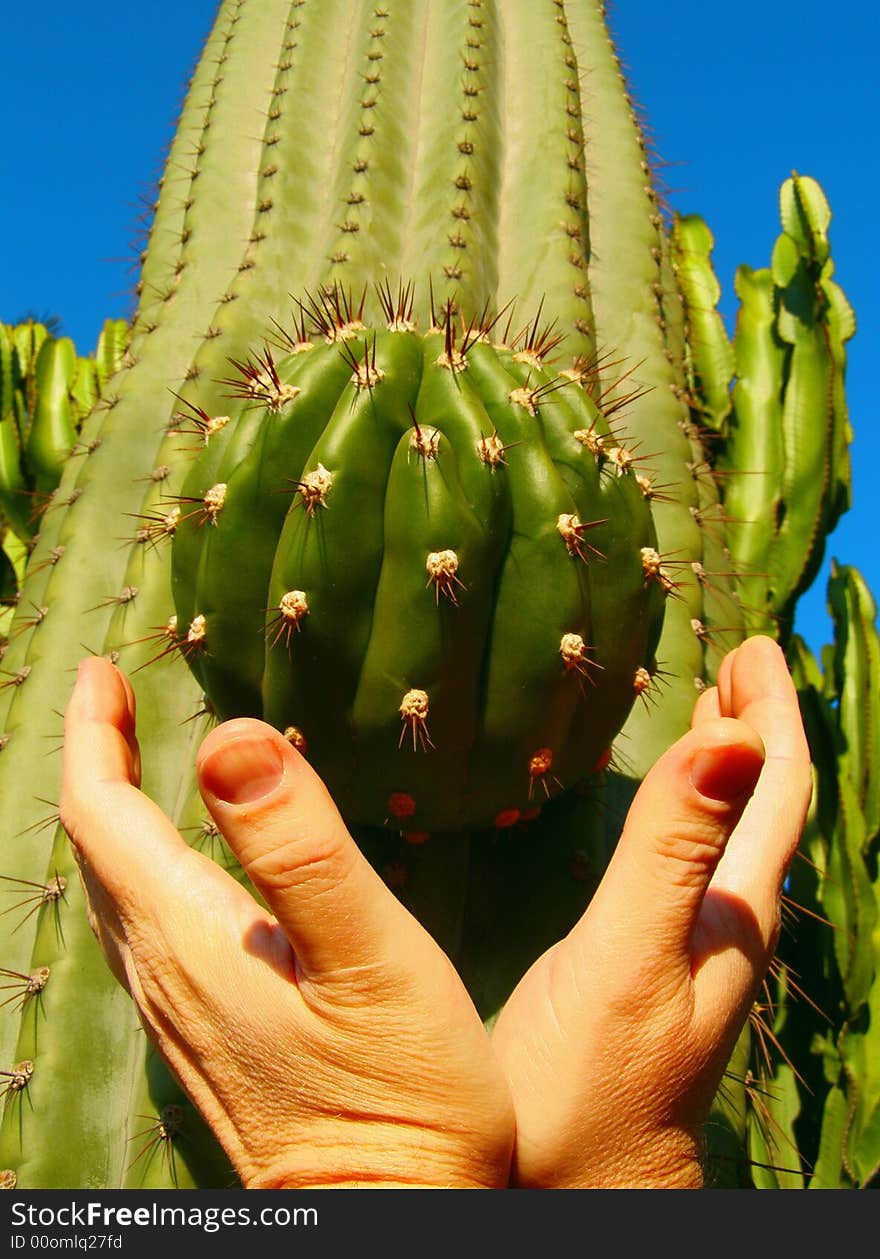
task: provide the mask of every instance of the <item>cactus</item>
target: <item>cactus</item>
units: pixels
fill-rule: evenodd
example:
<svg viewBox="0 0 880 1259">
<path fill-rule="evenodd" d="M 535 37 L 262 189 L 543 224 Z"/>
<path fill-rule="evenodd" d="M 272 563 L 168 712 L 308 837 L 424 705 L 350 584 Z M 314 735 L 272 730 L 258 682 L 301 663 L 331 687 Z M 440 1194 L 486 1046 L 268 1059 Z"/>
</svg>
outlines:
<svg viewBox="0 0 880 1259">
<path fill-rule="evenodd" d="M 815 793 L 807 826 L 791 870 L 783 910 L 783 930 L 777 956 L 750 1024 L 742 1036 L 710 1130 L 718 1182 L 762 1188 L 866 1188 L 880 1184 L 880 1083 L 876 1072 L 880 976 L 877 965 L 878 886 L 876 877 L 880 780 L 874 755 L 880 686 L 880 652 L 875 603 L 859 571 L 833 562 L 827 600 L 834 624 L 834 643 L 825 649 L 821 668 L 798 635 L 789 642 L 789 660 L 798 689 L 814 766 Z"/>
<path fill-rule="evenodd" d="M 782 193 L 784 239 L 764 287 L 774 316 L 744 315 L 734 346 L 738 390 L 728 399 L 733 358 L 718 323 L 708 230 L 691 220 L 669 230 L 601 5 L 589 0 L 447 0 L 432 6 L 370 0 L 224 0 L 190 85 L 155 209 L 128 353 L 88 415 L 32 550 L 0 677 L 0 782 L 5 808 L 3 970 L 12 993 L 0 1021 L 0 1063 L 7 1063 L 0 1157 L 6 1183 L 23 1187 L 229 1185 L 231 1172 L 197 1114 L 149 1049 L 90 932 L 67 839 L 57 824 L 58 758 L 46 758 L 82 650 L 111 655 L 136 684 L 145 789 L 184 832 L 232 870 L 231 856 L 204 816 L 191 771 L 198 742 L 218 712 L 267 710 L 280 726 L 305 725 L 308 750 L 326 770 L 371 860 L 453 958 L 488 1023 L 530 961 L 576 921 L 599 881 L 625 805 L 648 766 L 687 728 L 695 696 L 727 651 L 772 614 L 780 632 L 847 497 L 843 345 L 852 328 L 829 273 L 825 204 L 807 177 L 793 176 Z M 326 649 L 340 638 L 339 608 L 321 631 L 312 579 L 323 535 L 332 536 L 361 621 L 410 551 L 420 560 L 399 596 L 419 634 L 383 612 L 383 635 L 367 644 L 362 623 L 340 676 L 328 676 Z M 480 800 L 456 799 L 456 721 L 490 729 L 474 695 L 474 636 L 481 621 L 509 638 L 491 647 L 491 677 L 513 723 Z M 731 544 L 731 514 L 756 457 L 781 493 L 776 518 L 786 562 L 778 579 L 740 593 L 765 565 L 758 540 Z M 358 676 L 376 713 L 375 798 L 334 767 L 333 722 L 344 728 Z M 576 702 L 575 736 L 547 766 L 528 759 L 545 746 L 539 708 L 506 694 L 526 666 L 555 697 L 557 724 Z M 521 597 L 500 566 L 504 553 L 527 560 L 539 608 L 521 625 L 511 613 Z M 764 372 L 790 438 L 763 453 L 759 410 Z M 273 453 L 300 411 L 312 426 L 280 474 Z M 463 531 L 455 545 L 425 532 L 425 501 Z M 577 634 L 596 669 L 570 669 L 559 653 L 564 633 Z M 333 488 L 357 507 L 320 506 L 339 452 L 353 456 Z M 802 503 L 798 480 L 815 468 L 817 443 L 831 471 Z M 748 1158 L 748 1125 L 731 1103 L 725 1129 Z M 809 561 L 796 571 L 792 530 L 810 520 Z M 442 626 L 464 655 L 451 669 L 434 646 Z M 418 679 L 417 662 L 460 707 L 446 709 Z M 495 472 L 473 453 L 478 441 L 506 448 Z M 430 721 L 418 705 L 401 713 L 401 687 L 425 691 Z M 581 739 L 602 694 L 609 726 Z M 458 563 L 430 572 L 426 557 L 451 550 Z M 332 700 L 318 723 L 313 688 L 328 686 Z M 241 583 L 245 612 L 219 606 Z M 316 663 L 316 677 L 292 671 L 300 654 Z M 382 457 L 362 458 L 368 428 Z M 424 793 L 435 796 L 423 815 L 408 809 Z M 633 704 L 636 670 L 651 680 Z M 576 617 L 555 607 L 560 587 Z"/>
<path fill-rule="evenodd" d="M 287 730 L 312 760 L 349 822 L 379 826 L 396 819 L 410 832 L 482 828 L 522 814 L 581 778 L 602 759 L 638 696 L 649 690 L 666 595 L 675 589 L 659 558 L 650 508 L 632 453 L 618 443 L 574 372 L 560 378 L 544 364 L 556 338 L 536 330 L 500 349 L 488 343 L 492 327 L 466 327 L 459 342 L 449 307 L 442 326 L 421 336 L 407 317 L 411 296 L 385 301 L 385 324 L 376 329 L 346 318 L 345 303 L 337 290 L 315 315 L 311 338 L 301 334 L 277 364 L 271 350 L 241 367 L 231 389 L 241 400 L 238 418 L 195 416 L 205 439 L 172 510 L 175 617 L 167 650 L 181 650 L 219 718 L 252 714 Z"/>
</svg>

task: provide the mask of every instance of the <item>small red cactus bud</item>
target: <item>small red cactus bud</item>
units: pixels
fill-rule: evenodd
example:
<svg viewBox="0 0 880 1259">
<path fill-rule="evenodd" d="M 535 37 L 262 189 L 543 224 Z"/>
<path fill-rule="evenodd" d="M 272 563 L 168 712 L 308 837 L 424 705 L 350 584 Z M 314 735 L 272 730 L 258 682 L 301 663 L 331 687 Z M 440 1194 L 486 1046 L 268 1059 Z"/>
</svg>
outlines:
<svg viewBox="0 0 880 1259">
<path fill-rule="evenodd" d="M 430 833 L 426 831 L 409 831 L 403 833 L 403 837 L 406 842 L 415 845 L 420 845 L 426 843 L 430 837 Z"/>
<path fill-rule="evenodd" d="M 416 802 L 414 798 L 407 793 L 401 792 L 394 792 L 389 797 L 387 803 L 388 812 L 392 816 L 398 819 L 402 819 L 413 816 L 416 810 Z"/>
</svg>

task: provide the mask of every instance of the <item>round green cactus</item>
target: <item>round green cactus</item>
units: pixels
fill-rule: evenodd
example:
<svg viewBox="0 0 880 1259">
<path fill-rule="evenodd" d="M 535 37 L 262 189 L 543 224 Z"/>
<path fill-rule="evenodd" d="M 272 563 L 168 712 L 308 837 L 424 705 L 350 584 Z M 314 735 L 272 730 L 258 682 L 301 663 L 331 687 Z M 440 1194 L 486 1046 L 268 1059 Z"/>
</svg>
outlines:
<svg viewBox="0 0 880 1259">
<path fill-rule="evenodd" d="M 268 346 L 227 382 L 240 413 L 217 417 L 190 407 L 203 444 L 171 514 L 176 622 L 168 628 L 168 647 L 181 649 L 218 716 L 255 715 L 286 731 L 319 769 L 345 816 L 358 823 L 417 831 L 510 823 L 594 770 L 657 671 L 655 653 L 672 580 L 659 554 L 650 501 L 651 485 L 585 388 L 583 364 L 557 375 L 545 361 L 556 339 L 535 323 L 514 339 L 493 338 L 493 322 L 459 323 L 450 303 L 424 334 L 414 327 L 407 289 L 396 303 L 383 293 L 384 323 L 368 326 L 338 290 L 330 290 L 276 357 Z"/>
</svg>

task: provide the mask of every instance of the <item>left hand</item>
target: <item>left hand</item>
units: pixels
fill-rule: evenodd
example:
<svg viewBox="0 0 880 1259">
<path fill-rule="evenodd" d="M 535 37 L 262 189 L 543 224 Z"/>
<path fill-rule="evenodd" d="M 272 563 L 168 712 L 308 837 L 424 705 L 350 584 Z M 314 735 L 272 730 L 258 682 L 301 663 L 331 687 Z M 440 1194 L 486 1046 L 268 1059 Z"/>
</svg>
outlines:
<svg viewBox="0 0 880 1259">
<path fill-rule="evenodd" d="M 246 1187 L 507 1187 L 513 1136 L 512 1101 L 481 1022 L 450 961 L 382 881 L 355 845 L 320 779 L 278 731 L 259 721 L 238 718 L 213 729 L 200 748 L 196 766 L 201 793 L 216 823 L 269 908 L 265 909 L 223 869 L 187 845 L 159 808 L 141 792 L 134 695 L 127 678 L 104 658 L 84 659 L 66 712 L 61 817 L 79 860 L 93 927 L 114 973 L 133 997 L 149 1036 L 217 1136 Z"/>
</svg>

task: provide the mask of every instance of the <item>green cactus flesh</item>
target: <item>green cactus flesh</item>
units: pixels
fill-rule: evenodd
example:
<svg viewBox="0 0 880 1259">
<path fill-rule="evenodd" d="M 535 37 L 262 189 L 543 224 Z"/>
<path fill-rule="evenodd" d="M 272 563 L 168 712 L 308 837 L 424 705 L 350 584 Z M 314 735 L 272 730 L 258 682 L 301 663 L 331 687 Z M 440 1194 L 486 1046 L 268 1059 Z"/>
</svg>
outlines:
<svg viewBox="0 0 880 1259">
<path fill-rule="evenodd" d="M 234 1179 L 216 1142 L 148 1045 L 90 930 L 75 862 L 57 816 L 61 720 L 78 658 L 88 650 L 117 660 L 136 688 L 144 789 L 189 839 L 242 879 L 194 787 L 193 766 L 200 739 L 219 714 L 262 714 L 299 743 L 328 780 L 369 859 L 453 959 L 488 1023 L 531 961 L 568 931 L 590 900 L 618 835 L 624 807 L 649 766 L 688 726 L 695 699 L 727 650 L 793 600 L 811 576 L 828 530 L 848 501 L 843 349 L 852 318 L 831 277 L 823 199 L 805 178 L 782 198 L 784 237 L 767 282 L 772 315 L 751 298 L 735 343 L 737 382 L 729 409 L 724 398 L 732 360 L 715 312 L 709 233 L 692 220 L 671 237 L 654 188 L 649 157 L 600 5 L 590 0 L 223 0 L 186 97 L 154 213 L 124 365 L 119 328 L 107 330 L 90 373 L 78 368 L 31 443 L 49 485 L 69 404 L 76 420 L 75 444 L 39 526 L 18 512 L 29 558 L 0 670 L 0 792 L 5 806 L 1 969 L 11 992 L 0 1019 L 0 1059 L 6 1098 L 0 1137 L 2 1184 L 21 1187 L 228 1186 Z M 44 339 L 33 326 L 0 334 L 0 485 L 13 505 L 36 483 L 25 463 L 34 396 L 25 399 L 14 363 L 34 365 Z M 771 589 L 763 576 L 769 528 L 734 531 L 741 504 L 772 480 L 781 551 Z M 865 810 L 878 812 L 865 758 L 853 757 Z M 869 982 L 861 943 L 850 966 L 853 1001 Z M 783 440 L 761 431 L 761 397 L 776 405 Z M 802 522 L 811 532 L 810 556 L 795 554 Z M 809 311 L 795 299 L 810 279 L 817 299 Z M 749 1119 L 728 1128 L 747 1150 Z"/>
<path fill-rule="evenodd" d="M 617 735 L 635 699 L 650 686 L 666 595 L 673 585 L 659 558 L 650 507 L 629 452 L 618 443 L 574 373 L 559 378 L 544 365 L 537 335 L 495 347 L 486 329 L 457 329 L 447 309 L 445 327 L 421 336 L 392 303 L 385 327 L 316 317 L 315 341 L 303 338 L 277 364 L 270 348 L 242 369 L 232 391 L 245 400 L 237 419 L 196 417 L 206 443 L 183 483 L 172 540 L 177 642 L 220 719 L 249 713 L 291 730 L 350 821 L 380 826 L 396 819 L 413 831 L 478 827 L 528 810 L 592 772 Z"/>
</svg>

